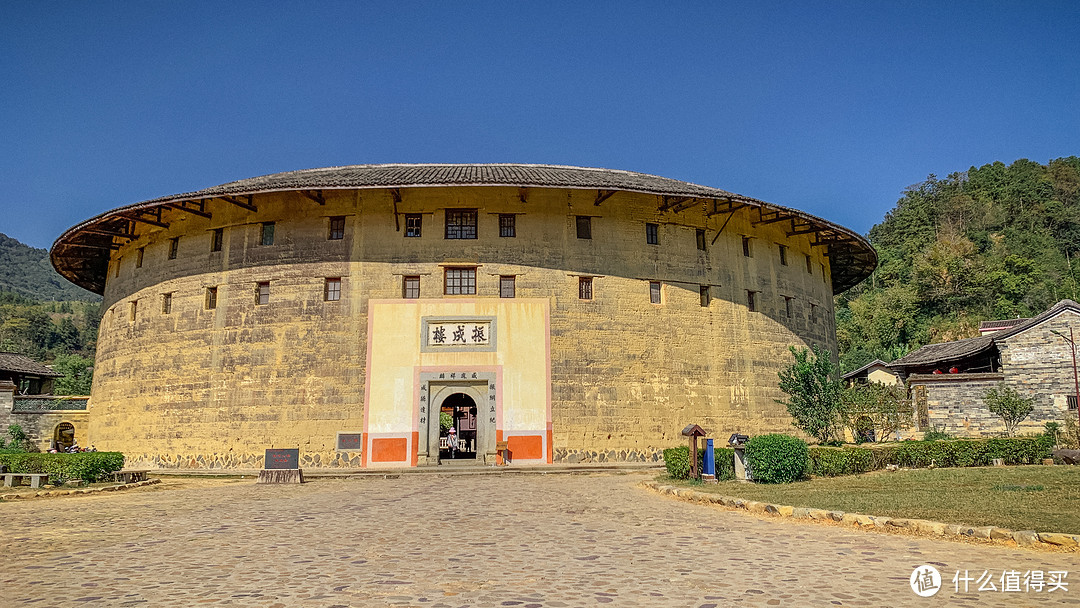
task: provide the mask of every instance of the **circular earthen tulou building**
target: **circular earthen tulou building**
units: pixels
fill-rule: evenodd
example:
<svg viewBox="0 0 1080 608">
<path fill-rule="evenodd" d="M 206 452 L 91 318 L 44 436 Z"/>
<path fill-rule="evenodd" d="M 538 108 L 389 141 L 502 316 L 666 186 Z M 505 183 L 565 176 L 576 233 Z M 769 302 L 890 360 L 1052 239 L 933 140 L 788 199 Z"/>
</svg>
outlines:
<svg viewBox="0 0 1080 608">
<path fill-rule="evenodd" d="M 681 428 L 695 422 L 715 436 L 790 430 L 790 418 L 778 403 L 777 371 L 790 361 L 788 346 L 820 345 L 836 351 L 831 297 L 863 280 L 876 266 L 877 255 L 865 239 L 844 227 L 799 211 L 709 187 L 628 171 L 542 165 L 395 165 L 336 167 L 274 174 L 121 207 L 71 227 L 51 247 L 52 263 L 65 278 L 105 297 L 86 439 L 100 449 L 123 451 L 132 466 L 195 468 L 258 468 L 265 448 L 298 448 L 305 467 L 395 467 L 502 460 L 504 447 L 512 464 L 660 460 L 660 450 L 682 443 Z"/>
</svg>

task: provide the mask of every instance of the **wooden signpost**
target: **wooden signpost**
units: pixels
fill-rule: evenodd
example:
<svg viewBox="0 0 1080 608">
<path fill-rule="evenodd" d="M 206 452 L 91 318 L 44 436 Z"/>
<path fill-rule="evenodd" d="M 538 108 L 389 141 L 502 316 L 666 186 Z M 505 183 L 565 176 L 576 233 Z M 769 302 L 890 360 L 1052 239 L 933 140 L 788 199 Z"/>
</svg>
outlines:
<svg viewBox="0 0 1080 608">
<path fill-rule="evenodd" d="M 689 437 L 690 443 L 690 455 L 691 479 L 698 479 L 699 474 L 697 462 L 698 444 L 698 438 L 706 435 L 705 431 L 699 426 L 695 424 L 690 424 L 682 430 L 682 435 Z"/>
</svg>

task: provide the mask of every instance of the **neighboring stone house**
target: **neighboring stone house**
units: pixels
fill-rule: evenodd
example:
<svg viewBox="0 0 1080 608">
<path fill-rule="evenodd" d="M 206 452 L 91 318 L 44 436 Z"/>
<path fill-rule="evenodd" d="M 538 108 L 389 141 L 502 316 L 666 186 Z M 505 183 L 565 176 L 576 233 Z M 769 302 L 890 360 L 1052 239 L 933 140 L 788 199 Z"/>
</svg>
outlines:
<svg viewBox="0 0 1080 608">
<path fill-rule="evenodd" d="M 879 359 L 871 362 L 840 377 L 850 386 L 856 384 L 865 384 L 870 382 L 874 382 L 887 385 L 897 385 L 900 381 L 896 372 L 890 368 L 888 363 Z"/>
<path fill-rule="evenodd" d="M 13 424 L 19 425 L 31 441 L 42 451 L 55 447 L 64 448 L 76 442 L 85 441 L 87 424 L 87 412 L 88 396 L 52 396 L 52 380 L 62 375 L 28 358 L 15 353 L 3 352 L 0 356 L 0 435 L 5 441 L 9 439 L 7 429 Z"/>
<path fill-rule="evenodd" d="M 1002 382 L 1024 395 L 1035 398 L 1034 411 L 1017 427 L 1020 433 L 1041 432 L 1045 422 L 1077 417 L 1073 359 L 1068 337 L 1071 329 L 1075 338 L 1080 338 L 1080 305 L 1071 300 L 1063 300 L 1035 318 L 1006 323 L 1004 328 L 973 338 L 925 346 L 890 364 L 908 384 L 915 406 L 919 429 L 942 428 L 948 433 L 959 436 L 998 436 L 1006 430 L 1001 419 L 989 412 L 983 401 L 984 392 Z"/>
</svg>

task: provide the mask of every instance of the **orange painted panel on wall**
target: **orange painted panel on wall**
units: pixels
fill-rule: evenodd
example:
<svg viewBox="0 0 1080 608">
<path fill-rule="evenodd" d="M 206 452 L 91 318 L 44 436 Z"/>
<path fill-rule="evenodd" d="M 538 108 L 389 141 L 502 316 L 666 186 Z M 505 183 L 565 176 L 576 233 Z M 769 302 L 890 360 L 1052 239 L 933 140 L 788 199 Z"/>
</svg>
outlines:
<svg viewBox="0 0 1080 608">
<path fill-rule="evenodd" d="M 538 435 L 534 436 L 510 436 L 507 440 L 507 447 L 513 460 L 522 459 L 544 459 L 543 442 L 543 438 Z"/>
<path fill-rule="evenodd" d="M 404 462 L 407 458 L 407 438 L 372 438 L 371 462 Z"/>
</svg>

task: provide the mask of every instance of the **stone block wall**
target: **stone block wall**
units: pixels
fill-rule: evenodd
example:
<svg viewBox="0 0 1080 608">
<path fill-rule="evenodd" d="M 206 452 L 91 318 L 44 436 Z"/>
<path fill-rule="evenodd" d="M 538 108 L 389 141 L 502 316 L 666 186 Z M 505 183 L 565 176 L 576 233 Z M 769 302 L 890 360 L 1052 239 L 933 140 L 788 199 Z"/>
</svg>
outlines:
<svg viewBox="0 0 1080 608">
<path fill-rule="evenodd" d="M 1080 314 L 1063 309 L 1058 315 L 998 343 L 1006 382 L 1021 393 L 1035 398 L 1035 408 L 1029 418 L 1041 427 L 1043 422 L 1061 420 L 1068 415 L 1076 420 L 1077 410 L 1068 410 L 1067 397 L 1075 394 L 1072 352 L 1067 341 L 1052 332 L 1056 331 L 1065 336 L 1070 336 L 1070 327 L 1076 340 L 1080 340 Z"/>
<path fill-rule="evenodd" d="M 62 422 L 71 423 L 75 430 L 75 439 L 81 447 L 88 447 L 88 411 L 74 411 L 56 410 L 44 412 L 15 412 L 15 384 L 5 381 L 0 383 L 0 433 L 4 440 L 8 442 L 7 428 L 13 424 L 18 424 L 26 434 L 28 438 L 41 452 L 51 448 L 56 428 Z"/>
</svg>

